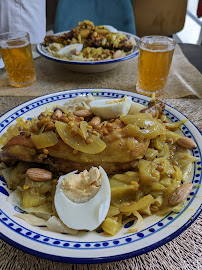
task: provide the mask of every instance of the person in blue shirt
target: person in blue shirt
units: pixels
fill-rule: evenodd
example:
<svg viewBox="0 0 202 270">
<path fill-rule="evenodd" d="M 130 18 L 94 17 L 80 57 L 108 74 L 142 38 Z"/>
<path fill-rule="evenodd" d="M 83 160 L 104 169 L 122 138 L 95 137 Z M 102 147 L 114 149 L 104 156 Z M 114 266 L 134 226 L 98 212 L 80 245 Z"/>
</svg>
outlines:
<svg viewBox="0 0 202 270">
<path fill-rule="evenodd" d="M 120 31 L 124 31 L 129 33 L 136 34 L 134 17 L 133 10 L 133 0 L 71 0 L 59 0 L 57 5 L 56 16 L 54 26 L 54 32 L 60 32 L 70 30 L 76 26 L 80 21 L 88 20 L 92 21 L 96 25 L 110 25 L 114 27 Z"/>
</svg>

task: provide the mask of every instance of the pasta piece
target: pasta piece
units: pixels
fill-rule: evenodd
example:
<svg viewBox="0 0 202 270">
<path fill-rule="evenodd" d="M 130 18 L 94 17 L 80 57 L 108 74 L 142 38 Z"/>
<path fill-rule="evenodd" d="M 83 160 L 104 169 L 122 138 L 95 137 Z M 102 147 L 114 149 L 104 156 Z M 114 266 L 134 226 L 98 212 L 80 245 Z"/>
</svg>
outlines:
<svg viewBox="0 0 202 270">
<path fill-rule="evenodd" d="M 33 226 L 46 226 L 46 220 L 42 218 L 36 216 L 32 214 L 15 214 L 15 217 L 17 217 L 21 219 L 26 221 L 28 223 Z"/>
<path fill-rule="evenodd" d="M 139 211 L 134 211 L 133 214 L 137 219 L 137 220 L 134 226 L 130 227 L 128 230 L 129 233 L 134 233 L 140 231 L 143 227 L 143 220 L 142 216 L 137 212 Z"/>
<path fill-rule="evenodd" d="M 165 186 L 164 186 L 160 183 L 155 183 L 151 186 L 151 190 L 160 191 L 164 191 L 166 189 Z"/>
<path fill-rule="evenodd" d="M 128 171 L 122 174 L 114 174 L 116 175 L 112 176 L 111 181 L 114 180 L 121 182 L 125 184 L 126 184 L 130 185 L 132 180 L 133 181 L 139 182 L 139 173 L 137 172 L 132 171 Z"/>
<path fill-rule="evenodd" d="M 142 184 L 149 184 L 153 182 L 158 182 L 160 179 L 160 172 L 156 170 L 155 169 L 153 165 L 152 167 L 152 162 L 150 161 L 144 160 L 140 160 L 138 166 L 140 175 L 140 179 Z"/>
<path fill-rule="evenodd" d="M 51 231 L 63 233 L 67 233 L 72 235 L 76 235 L 78 232 L 78 230 L 76 230 L 69 228 L 63 223 L 62 222 L 60 219 L 55 216 L 51 216 L 53 217 L 50 217 L 46 223 L 46 225 Z"/>
<path fill-rule="evenodd" d="M 151 215 L 151 208 L 150 210 L 151 206 L 152 205 L 148 205 L 147 207 L 140 209 L 137 211 L 142 215 Z"/>
<path fill-rule="evenodd" d="M 112 188 L 122 186 L 127 186 L 127 184 L 125 184 L 122 182 L 115 180 L 112 178 L 110 181 L 110 187 Z"/>
<path fill-rule="evenodd" d="M 185 120 L 178 121 L 174 123 L 166 123 L 165 125 L 167 129 L 173 131 L 177 130 L 180 126 L 188 121 L 188 119 L 183 119 Z"/>
<path fill-rule="evenodd" d="M 132 213 L 139 210 L 140 209 L 146 208 L 149 205 L 153 204 L 155 200 L 154 201 L 153 195 L 152 197 L 149 193 L 149 195 L 147 195 L 140 199 L 138 202 L 124 203 L 121 205 L 120 204 L 120 208 L 119 208 L 122 213 L 126 212 L 130 212 Z"/>
<path fill-rule="evenodd" d="M 166 137 L 167 141 L 169 139 L 171 139 L 171 143 L 176 143 L 178 139 L 182 137 L 182 136 L 178 134 L 175 132 L 169 131 L 171 130 L 166 130 Z"/>
<path fill-rule="evenodd" d="M 149 160 L 150 161 L 157 157 L 158 153 L 158 151 L 154 149 L 150 148 L 148 148 L 145 154 L 146 160 Z"/>
<path fill-rule="evenodd" d="M 101 227 L 105 233 L 107 233 L 113 236 L 117 234 L 121 228 L 122 226 L 122 215 L 117 216 L 119 217 L 107 217 L 103 222 L 101 226 Z"/>
<path fill-rule="evenodd" d="M 107 217 L 112 217 L 118 215 L 120 213 L 119 208 L 111 205 L 108 212 Z"/>
<path fill-rule="evenodd" d="M 12 167 L 8 168 L 2 169 L 1 174 L 9 187 L 10 185 L 10 176 L 14 168 Z"/>
<path fill-rule="evenodd" d="M 131 200 L 135 197 L 136 191 L 137 190 L 139 186 L 137 182 L 135 182 L 131 185 L 124 185 L 118 186 L 111 188 L 111 202 L 121 202 Z"/>
<path fill-rule="evenodd" d="M 168 159 L 170 155 L 169 148 L 168 144 L 162 143 L 162 147 L 158 154 L 159 159 L 161 157 Z"/>
</svg>

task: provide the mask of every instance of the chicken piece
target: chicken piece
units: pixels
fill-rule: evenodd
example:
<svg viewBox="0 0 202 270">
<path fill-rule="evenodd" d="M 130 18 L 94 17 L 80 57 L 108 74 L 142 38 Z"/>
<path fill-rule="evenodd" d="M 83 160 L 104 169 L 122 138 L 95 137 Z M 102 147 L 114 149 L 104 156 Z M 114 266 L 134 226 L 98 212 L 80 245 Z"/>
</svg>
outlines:
<svg viewBox="0 0 202 270">
<path fill-rule="evenodd" d="M 165 105 L 162 101 L 158 100 L 154 100 L 156 101 L 150 101 L 149 104 L 148 108 L 145 108 L 140 111 L 142 113 L 151 113 L 153 117 L 158 119 L 158 117 L 159 119 L 161 115 L 162 117 L 163 111 L 164 107 L 165 109 Z"/>
<path fill-rule="evenodd" d="M 61 140 L 59 140 L 57 144 L 51 147 L 47 147 L 48 153 L 47 157 L 41 158 L 41 150 L 37 150 L 33 145 L 31 139 L 23 135 L 18 135 L 9 140 L 5 146 L 4 145 L 3 150 L 1 153 L 1 160 L 5 162 L 13 161 L 14 160 L 18 161 L 19 160 L 27 162 L 34 162 L 39 163 L 48 164 L 55 168 L 58 171 L 65 173 L 78 169 L 80 171 L 91 168 L 93 166 L 101 166 L 105 169 L 108 174 L 116 173 L 134 168 L 137 164 L 136 160 L 138 160 L 143 157 L 148 147 L 150 141 L 146 140 L 139 142 L 134 139 L 134 148 L 130 150 L 128 148 L 128 144 L 127 139 L 123 138 L 117 140 L 106 142 L 107 146 L 102 152 L 95 154 L 88 154 L 80 152 L 75 154 L 72 148 Z"/>
<path fill-rule="evenodd" d="M 71 30 L 70 32 L 65 33 L 61 35 L 49 35 L 44 38 L 44 42 L 47 47 L 50 44 L 55 43 L 59 43 L 63 45 L 67 45 L 70 44 L 70 41 L 67 41 L 72 39 L 74 34 Z"/>
<path fill-rule="evenodd" d="M 133 44 L 128 42 L 127 39 L 122 40 L 118 45 L 116 48 L 114 48 L 113 43 L 106 41 L 105 45 L 103 45 L 103 39 L 106 37 L 100 36 L 97 37 L 89 40 L 88 39 L 85 43 L 85 47 L 92 47 L 96 48 L 101 47 L 105 49 L 124 50 L 122 51 L 128 52 L 132 50 L 134 46 Z"/>
</svg>

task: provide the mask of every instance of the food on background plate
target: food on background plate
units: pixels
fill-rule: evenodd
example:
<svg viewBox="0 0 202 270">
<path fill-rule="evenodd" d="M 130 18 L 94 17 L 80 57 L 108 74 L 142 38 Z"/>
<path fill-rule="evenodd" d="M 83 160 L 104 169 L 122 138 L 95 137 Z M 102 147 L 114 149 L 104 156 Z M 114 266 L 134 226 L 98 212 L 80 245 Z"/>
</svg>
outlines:
<svg viewBox="0 0 202 270">
<path fill-rule="evenodd" d="M 27 212 L 16 216 L 22 218 L 32 225 L 43 225 L 54 231 L 75 234 L 80 230 L 92 230 L 101 227 L 106 234 L 113 235 L 117 234 L 125 222 L 132 219 L 137 221 L 131 228 L 127 232 L 136 232 L 142 228 L 144 217 L 155 214 L 164 215 L 172 211 L 179 211 L 183 206 L 184 201 L 192 188 L 192 184 L 187 182 L 193 164 L 197 159 L 190 155 L 189 149 L 195 148 L 197 144 L 192 140 L 181 136 L 177 131 L 186 120 L 170 123 L 163 113 L 164 104 L 153 97 L 150 102 L 148 107 L 132 102 L 131 98 L 126 96 L 121 99 L 94 99 L 91 94 L 86 97 L 80 96 L 70 100 L 62 106 L 55 106 L 44 111 L 40 115 L 29 120 L 18 118 L 16 125 L 9 127 L 8 131 L 0 138 L 0 144 L 3 145 L 1 155 L 1 172 L 12 192 L 7 200 Z"/>
<path fill-rule="evenodd" d="M 77 26 L 68 32 L 57 35 L 49 35 L 44 38 L 45 45 L 50 53 L 54 56 L 58 58 L 66 60 L 85 61 L 96 61 L 114 59 L 122 57 L 132 52 L 133 49 L 136 45 L 135 39 L 132 36 L 129 38 L 124 34 L 120 32 L 111 32 L 108 27 L 102 26 L 96 26 L 90 21 L 86 20 L 83 22 L 79 22 L 78 26 Z"/>
</svg>

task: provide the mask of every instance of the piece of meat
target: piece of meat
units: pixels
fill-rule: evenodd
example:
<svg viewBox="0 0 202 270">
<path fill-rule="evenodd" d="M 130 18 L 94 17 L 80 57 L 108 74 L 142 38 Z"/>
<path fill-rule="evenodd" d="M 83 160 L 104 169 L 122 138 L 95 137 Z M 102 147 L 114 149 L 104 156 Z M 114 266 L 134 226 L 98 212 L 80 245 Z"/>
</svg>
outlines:
<svg viewBox="0 0 202 270">
<path fill-rule="evenodd" d="M 43 159 L 38 159 L 37 155 L 31 155 L 30 151 L 31 149 L 25 146 L 19 145 L 21 146 L 18 145 L 14 146 L 7 146 L 3 152 L 1 154 L 1 160 L 7 163 L 13 163 L 16 161 L 33 162 L 41 164 L 47 164 L 51 166 L 52 168 L 58 172 L 67 173 L 72 171 L 77 170 L 80 172 L 84 170 L 85 169 L 89 170 L 92 166 L 97 167 L 101 166 L 107 173 L 108 174 L 120 173 L 120 172 L 128 170 L 133 169 L 137 166 L 138 162 L 138 160 L 133 160 L 130 162 L 101 162 L 75 162 L 68 160 L 51 156 L 48 157 L 42 160 Z"/>
<path fill-rule="evenodd" d="M 41 150 L 37 150 L 33 145 L 31 139 L 23 135 L 18 135 L 9 140 L 5 146 L 4 145 L 3 150 L 1 153 L 1 160 L 5 162 L 17 161 L 19 160 L 27 162 L 34 162 L 42 164 L 48 164 L 52 166 L 56 170 L 60 172 L 66 173 L 75 170 L 83 171 L 84 169 L 88 169 L 94 166 L 102 166 L 106 171 L 109 174 L 117 173 L 126 170 L 133 169 L 136 165 L 136 161 L 143 157 L 148 147 L 150 141 L 146 140 L 139 142 L 135 140 L 134 148 L 130 152 L 127 145 L 127 140 L 123 138 L 119 140 L 112 141 L 107 143 L 107 147 L 101 152 L 96 154 L 88 154 L 80 152 L 75 154 L 72 148 L 66 144 L 60 139 L 57 144 L 51 147 L 46 148 L 49 152 L 48 156 L 42 159 L 40 156 Z"/>
<path fill-rule="evenodd" d="M 121 40 L 117 47 L 116 48 L 116 49 L 121 50 L 125 51 L 123 52 L 128 52 L 132 50 L 134 46 L 134 44 L 133 44 L 127 40 L 126 39 L 124 40 L 125 39 Z"/>
<path fill-rule="evenodd" d="M 68 42 L 66 42 L 74 37 L 74 32 L 72 31 L 65 33 L 61 35 L 49 35 L 44 38 L 44 42 L 46 46 L 47 46 L 52 43 L 59 43 L 63 45 L 68 45 Z"/>
<path fill-rule="evenodd" d="M 161 115 L 162 117 L 163 111 L 164 107 L 165 109 L 165 105 L 162 101 L 158 100 L 154 100 L 156 101 L 150 101 L 149 104 L 148 108 L 145 108 L 140 111 L 142 113 L 151 113 L 153 117 L 158 119 Z"/>
<path fill-rule="evenodd" d="M 128 52 L 132 50 L 134 46 L 133 44 L 128 42 L 127 39 L 122 40 L 118 45 L 119 46 L 115 47 L 110 42 L 106 42 L 105 46 L 104 44 L 103 46 L 102 42 L 105 37 L 100 35 L 101 36 L 94 37 L 96 38 L 89 39 L 85 41 L 85 47 L 92 47 L 96 48 L 101 47 L 104 49 L 117 50 L 122 50 L 126 52 Z"/>
<path fill-rule="evenodd" d="M 110 162 L 86 163 L 80 163 L 68 161 L 68 162 L 62 159 L 54 159 L 54 161 L 48 161 L 51 162 L 46 164 L 50 164 L 56 171 L 66 173 L 76 170 L 77 170 L 80 172 L 84 171 L 85 169 L 88 170 L 93 167 L 97 167 L 101 166 L 106 172 L 109 175 L 123 172 L 128 170 L 135 169 L 133 168 L 137 167 L 138 161 L 137 162 L 132 164 L 132 162 L 123 163 L 115 162 Z M 134 165 L 135 163 L 135 167 Z"/>
<path fill-rule="evenodd" d="M 22 135 L 18 135 L 13 137 L 7 142 L 6 146 L 21 145 L 26 146 L 32 148 L 36 147 L 35 146 L 31 139 L 31 138 L 26 137 L 24 134 L 20 134 Z M 1 149 L 4 149 L 5 145 L 4 147 Z"/>
</svg>

